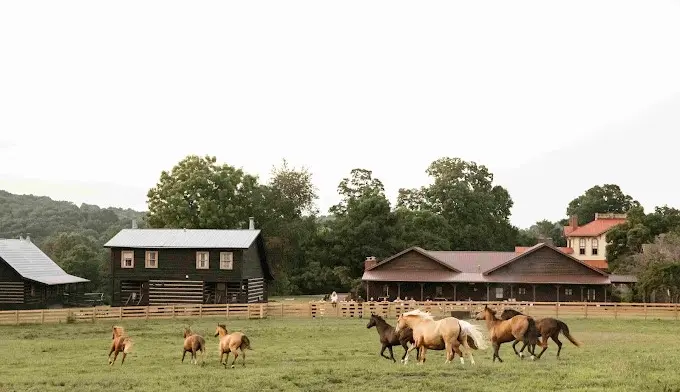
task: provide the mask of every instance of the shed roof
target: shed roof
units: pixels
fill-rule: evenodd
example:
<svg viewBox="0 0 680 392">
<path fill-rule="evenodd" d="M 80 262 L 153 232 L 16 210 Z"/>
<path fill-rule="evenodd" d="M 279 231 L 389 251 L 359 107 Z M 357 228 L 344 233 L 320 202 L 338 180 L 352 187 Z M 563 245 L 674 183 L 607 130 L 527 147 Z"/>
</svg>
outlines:
<svg viewBox="0 0 680 392">
<path fill-rule="evenodd" d="M 223 248 L 245 249 L 249 248 L 260 234 L 260 230 L 231 230 L 209 229 L 123 229 L 106 243 L 103 247 L 142 248 L 196 248 L 200 249 Z"/>
<path fill-rule="evenodd" d="M 76 283 L 89 282 L 89 280 L 68 274 L 34 244 L 28 240 L 14 239 L 0 239 L 0 258 L 9 264 L 18 274 L 27 279 L 49 285 L 54 285 Z"/>
</svg>

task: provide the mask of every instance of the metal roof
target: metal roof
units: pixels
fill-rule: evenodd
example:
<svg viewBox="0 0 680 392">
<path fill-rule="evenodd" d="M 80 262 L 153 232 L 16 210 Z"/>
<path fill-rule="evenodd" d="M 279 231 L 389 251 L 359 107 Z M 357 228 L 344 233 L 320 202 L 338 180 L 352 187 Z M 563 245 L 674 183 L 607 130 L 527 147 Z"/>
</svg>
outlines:
<svg viewBox="0 0 680 392">
<path fill-rule="evenodd" d="M 0 239 L 0 257 L 6 262 L 19 274 L 24 278 L 49 285 L 89 282 L 89 280 L 68 274 L 34 244 L 28 240 L 12 239 Z"/>
<path fill-rule="evenodd" d="M 260 230 L 230 230 L 208 229 L 123 229 L 105 244 L 104 247 L 137 248 L 194 248 L 198 249 L 223 248 L 248 249 L 260 234 Z"/>
</svg>

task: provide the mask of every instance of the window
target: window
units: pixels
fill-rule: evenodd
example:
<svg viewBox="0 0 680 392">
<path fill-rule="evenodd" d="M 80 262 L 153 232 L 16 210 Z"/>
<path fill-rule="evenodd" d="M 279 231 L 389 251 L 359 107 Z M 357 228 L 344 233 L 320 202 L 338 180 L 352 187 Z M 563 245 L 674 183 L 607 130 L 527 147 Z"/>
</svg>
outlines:
<svg viewBox="0 0 680 392">
<path fill-rule="evenodd" d="M 522 287 L 521 287 L 519 288 L 518 289 L 518 294 L 521 295 L 526 295 L 526 288 Z"/>
<path fill-rule="evenodd" d="M 572 240 L 570 239 L 568 239 L 568 243 L 567 247 L 571 248 L 572 246 Z"/>
<path fill-rule="evenodd" d="M 498 299 L 503 298 L 503 289 L 502 287 L 498 287 L 496 288 L 495 289 L 495 297 Z"/>
<path fill-rule="evenodd" d="M 436 286 L 435 289 L 435 294 L 437 297 L 441 297 L 443 293 L 443 289 L 442 286 Z"/>
<path fill-rule="evenodd" d="M 389 284 L 388 286 L 387 284 L 383 286 L 383 296 L 385 297 L 389 297 Z"/>
<path fill-rule="evenodd" d="M 593 238 L 591 242 L 591 247 L 592 255 L 598 255 L 598 240 L 597 238 Z"/>
<path fill-rule="evenodd" d="M 134 251 L 123 251 L 121 254 L 121 268 L 134 268 Z"/>
<path fill-rule="evenodd" d="M 158 266 L 158 251 L 146 251 L 145 258 L 145 267 L 148 268 L 157 268 Z"/>
<path fill-rule="evenodd" d="M 586 239 L 584 238 L 580 238 L 579 241 L 579 254 L 581 255 L 585 255 Z"/>
<path fill-rule="evenodd" d="M 232 270 L 233 268 L 233 252 L 220 252 L 220 269 L 225 270 Z"/>
<path fill-rule="evenodd" d="M 570 296 L 573 295 L 573 290 L 570 288 L 566 288 L 565 290 L 565 294 L 566 296 Z"/>
<path fill-rule="evenodd" d="M 587 300 L 590 301 L 595 301 L 595 289 L 588 289 L 587 292 Z"/>
<path fill-rule="evenodd" d="M 209 269 L 209 252 L 196 252 L 196 269 Z"/>
</svg>

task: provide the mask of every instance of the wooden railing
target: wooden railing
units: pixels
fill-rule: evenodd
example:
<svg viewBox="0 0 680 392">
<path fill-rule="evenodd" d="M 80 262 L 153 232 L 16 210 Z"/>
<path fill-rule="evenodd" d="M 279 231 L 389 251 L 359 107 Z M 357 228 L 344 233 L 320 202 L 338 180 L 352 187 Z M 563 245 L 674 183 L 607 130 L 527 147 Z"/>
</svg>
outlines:
<svg viewBox="0 0 680 392">
<path fill-rule="evenodd" d="M 0 324 L 55 323 L 110 321 L 137 319 L 145 320 L 154 319 L 216 318 L 229 319 L 253 319 L 285 317 L 298 318 L 355 318 L 368 317 L 372 312 L 387 318 L 396 318 L 399 313 L 418 308 L 430 312 L 436 317 L 450 316 L 454 311 L 458 318 L 469 318 L 486 305 L 500 311 L 505 308 L 512 308 L 536 317 L 636 319 L 660 319 L 679 320 L 680 308 L 679 304 L 637 303 L 587 303 L 567 302 L 563 303 L 455 302 L 368 302 L 361 303 L 341 302 L 334 307 L 328 302 L 291 303 L 271 302 L 272 303 L 196 305 L 182 305 L 114 307 L 101 306 L 77 308 L 0 311 Z"/>
</svg>

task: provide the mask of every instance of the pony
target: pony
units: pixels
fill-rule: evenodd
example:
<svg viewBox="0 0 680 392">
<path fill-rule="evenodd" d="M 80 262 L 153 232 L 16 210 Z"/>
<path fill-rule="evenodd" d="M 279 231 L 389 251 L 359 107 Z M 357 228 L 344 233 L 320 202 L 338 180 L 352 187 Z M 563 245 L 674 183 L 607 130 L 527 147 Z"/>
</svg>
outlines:
<svg viewBox="0 0 680 392">
<path fill-rule="evenodd" d="M 450 363 L 457 353 L 461 358 L 461 364 L 464 364 L 464 356 L 460 348 L 462 344 L 470 358 L 471 365 L 475 364 L 472 349 L 468 342 L 468 337 L 472 338 L 475 348 L 484 350 L 487 346 L 482 333 L 477 327 L 467 322 L 463 323 L 455 317 L 448 317 L 435 321 L 430 313 L 415 309 L 398 316 L 395 332 L 399 332 L 407 327 L 412 328 L 415 343 L 407 352 L 404 364 L 408 362 L 409 353 L 415 349 L 419 349 L 419 354 L 418 364 L 424 364 L 426 349 L 445 350 L 446 354 L 445 363 Z"/>
<path fill-rule="evenodd" d="M 395 328 L 389 324 L 380 316 L 372 313 L 366 328 L 371 328 L 375 326 L 378 333 L 380 342 L 382 346 L 380 353 L 381 356 L 387 359 L 392 359 L 394 363 L 396 361 L 393 354 L 393 346 L 401 345 L 404 349 L 404 354 L 401 359 L 402 364 L 408 352 L 409 346 L 414 344 L 413 334 L 413 330 L 407 327 L 400 331 L 399 333 L 395 332 Z M 390 357 L 387 357 L 384 353 L 385 349 L 389 349 Z"/>
<path fill-rule="evenodd" d="M 330 300 L 333 308 L 335 308 L 337 305 L 338 300 L 338 296 L 336 292 L 334 291 L 333 291 L 330 296 Z"/>
<path fill-rule="evenodd" d="M 503 362 L 498 353 L 501 344 L 507 342 L 514 341 L 512 347 L 516 355 L 523 359 L 523 353 L 518 353 L 515 347 L 519 341 L 523 341 L 530 345 L 529 351 L 531 355 L 531 360 L 535 359 L 534 349 L 533 351 L 531 344 L 535 345 L 538 340 L 538 332 L 535 321 L 532 317 L 524 315 L 517 315 L 508 320 L 501 320 L 496 317 L 496 312 L 485 305 L 484 309 L 477 314 L 475 319 L 480 320 L 485 320 L 487 326 L 494 351 L 493 358 L 493 363 L 497 359 L 501 362 Z"/>
<path fill-rule="evenodd" d="M 231 369 L 235 367 L 235 362 L 238 356 L 238 351 L 240 351 L 243 357 L 242 364 L 245 368 L 245 349 L 253 350 L 250 345 L 249 338 L 244 334 L 240 332 L 235 332 L 229 333 L 224 324 L 218 324 L 215 333 L 215 337 L 219 336 L 219 342 L 220 364 L 224 364 L 225 370 L 228 362 L 229 353 L 233 351 L 234 359 L 231 365 Z M 225 362 L 222 363 L 222 359 L 225 353 L 226 355 Z"/>
<path fill-rule="evenodd" d="M 539 360 L 548 347 L 548 338 L 550 338 L 557 344 L 558 348 L 556 356 L 558 359 L 561 351 L 562 343 L 559 339 L 560 332 L 573 344 L 577 347 L 581 347 L 582 343 L 577 340 L 572 336 L 566 323 L 558 319 L 548 317 L 548 318 L 539 319 L 536 323 L 537 328 L 541 338 L 540 346 L 542 347 L 542 351 L 536 356 Z M 501 314 L 501 319 L 506 320 L 518 315 L 523 315 L 522 313 L 513 309 L 505 309 Z M 525 349 L 526 344 L 520 349 L 520 353 Z M 531 348 L 535 351 L 535 346 Z"/>
<path fill-rule="evenodd" d="M 191 363 L 197 364 L 198 362 L 196 352 L 199 351 L 201 352 L 201 362 L 204 362 L 205 341 L 203 337 L 194 333 L 190 328 L 185 327 L 183 337 L 184 337 L 183 352 L 182 358 L 181 362 L 183 363 L 186 353 L 189 352 L 191 353 Z"/>
<path fill-rule="evenodd" d="M 131 339 L 126 335 L 123 327 L 117 326 L 112 326 L 112 341 L 108 358 L 109 365 L 112 366 L 115 362 L 119 352 L 122 352 L 121 366 L 122 366 L 127 355 L 131 350 L 133 343 Z M 111 359 L 111 354 L 114 353 L 113 361 Z"/>
</svg>

